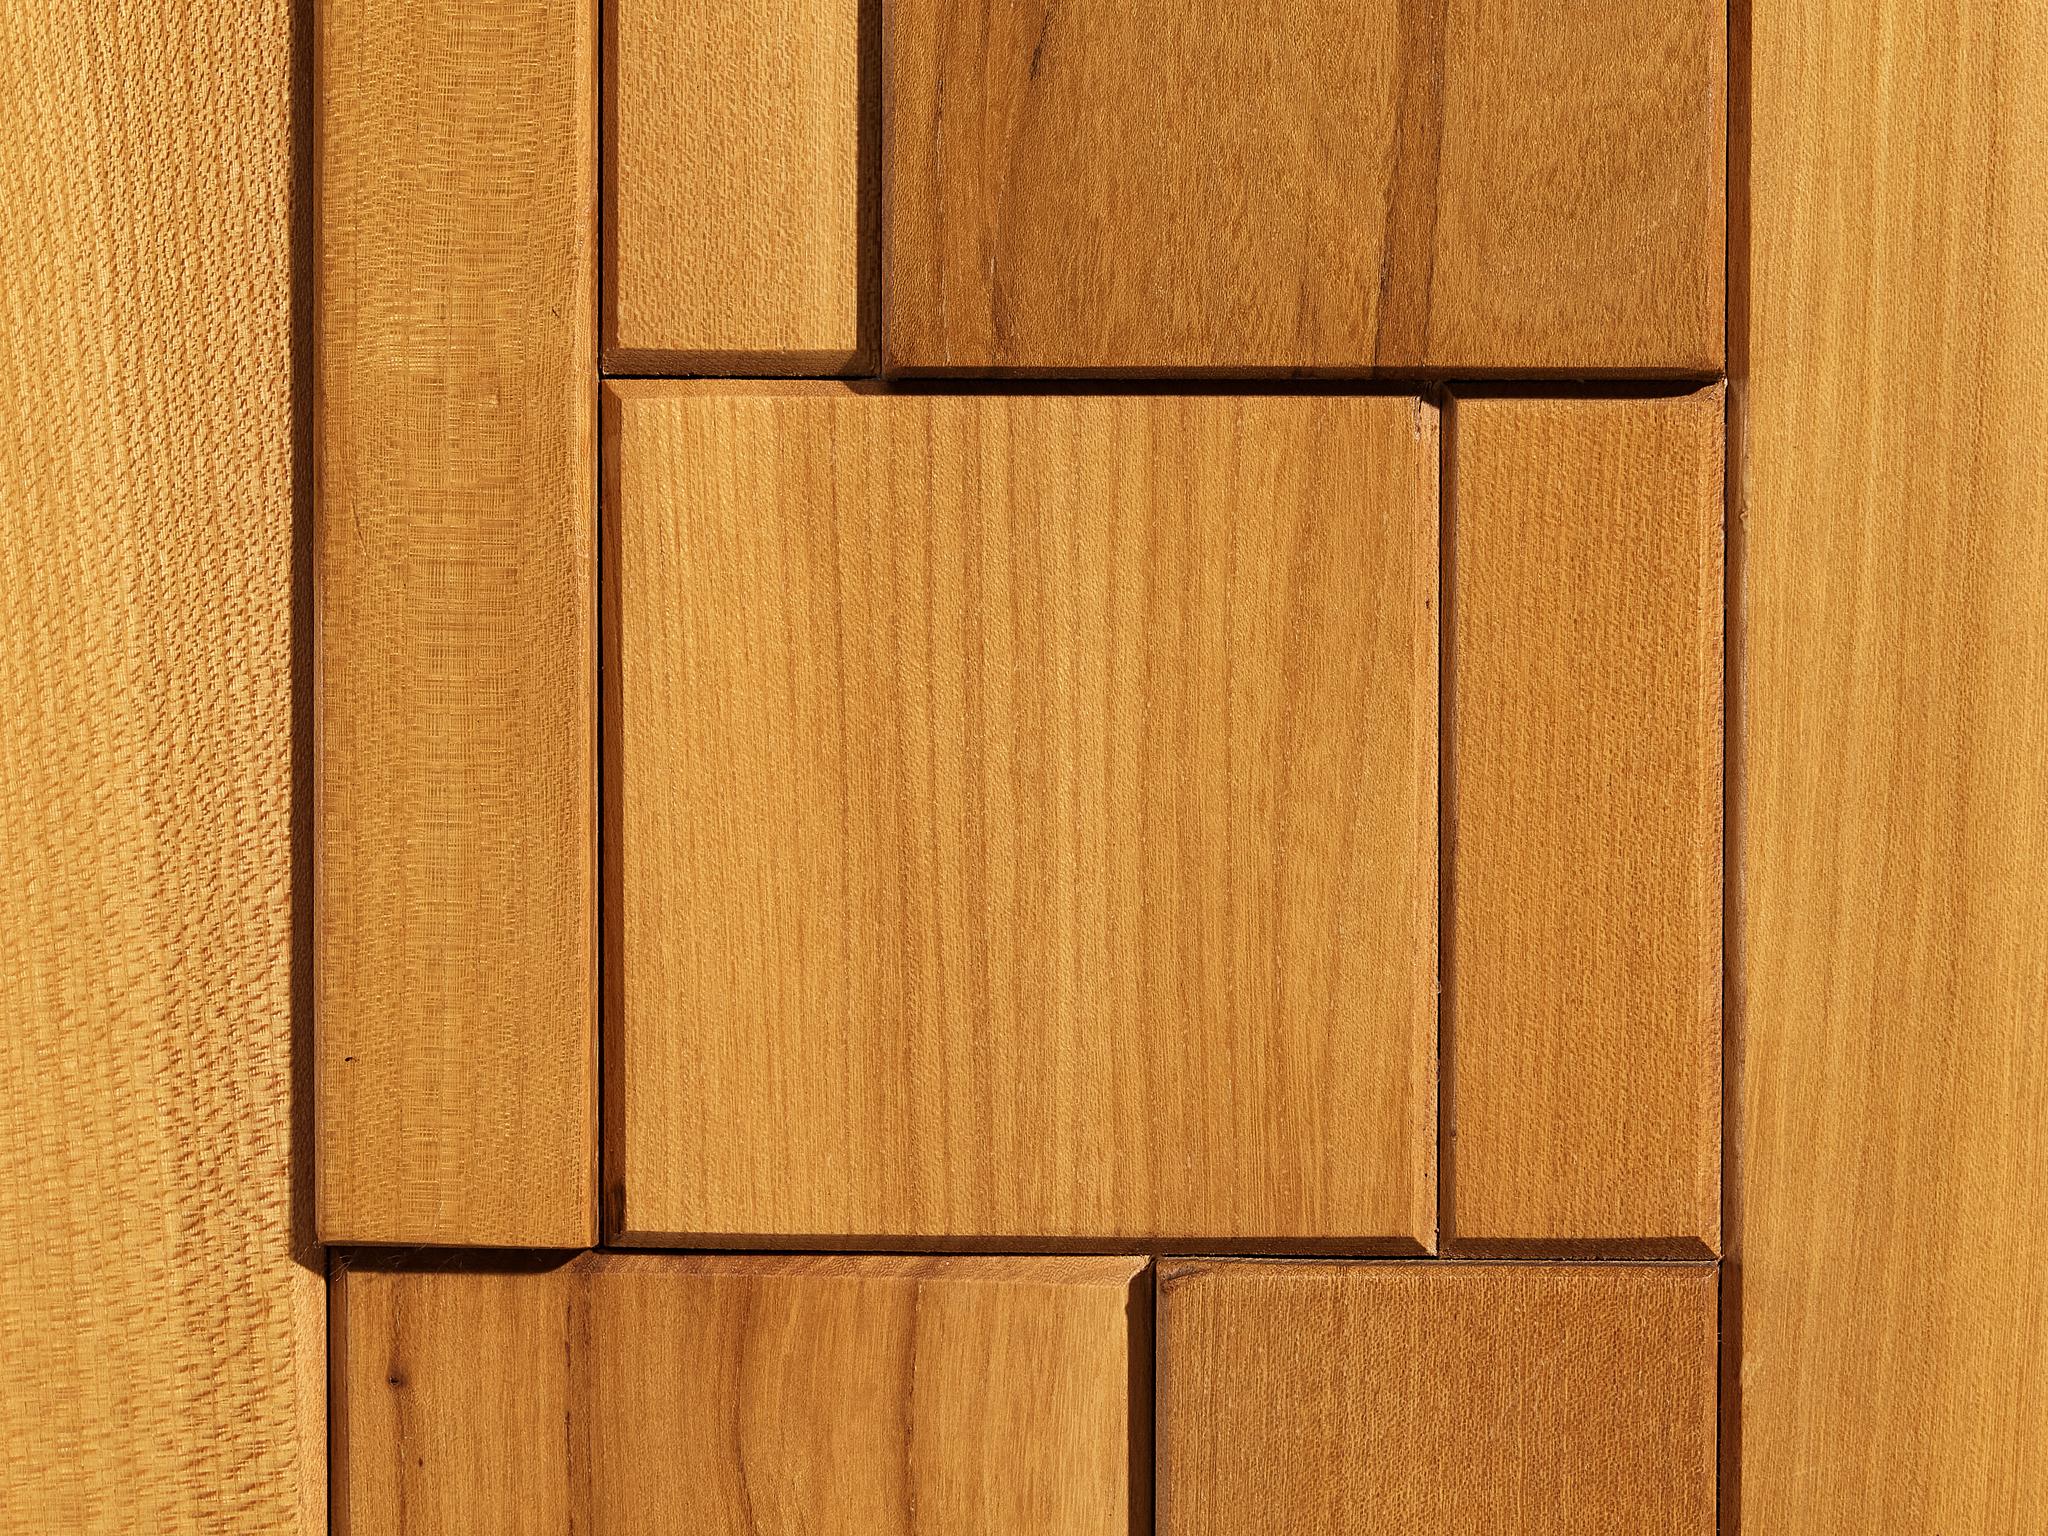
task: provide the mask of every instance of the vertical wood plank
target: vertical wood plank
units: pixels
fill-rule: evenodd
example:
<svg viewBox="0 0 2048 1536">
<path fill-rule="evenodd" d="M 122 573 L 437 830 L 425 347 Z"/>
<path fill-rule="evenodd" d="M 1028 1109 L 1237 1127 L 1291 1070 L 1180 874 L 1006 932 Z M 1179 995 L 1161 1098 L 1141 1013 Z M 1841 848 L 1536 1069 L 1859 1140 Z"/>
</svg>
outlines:
<svg viewBox="0 0 2048 1536">
<path fill-rule="evenodd" d="M 538 0 L 482 11 L 456 1 L 322 0 L 317 55 L 316 516 L 318 776 L 316 796 L 319 1229 L 327 1241 L 575 1246 L 595 1240 L 594 388 L 595 0 Z"/>
<path fill-rule="evenodd" d="M 1450 884 L 1447 1240 L 1470 1249 L 1606 1243 L 1686 1257 L 1719 1247 L 1723 393 L 1719 386 L 1683 396 L 1618 399 L 1457 398 L 1451 409 L 1452 506 Z"/>
<path fill-rule="evenodd" d="M 1716 1273 L 1712 1265 L 1317 1263 L 1168 1260 L 1159 1267 L 1159 1536 L 1255 1536 L 1274 1531 L 1330 1536 L 1363 1531 L 1440 1532 L 1448 1536 L 1581 1536 L 1590 1531 L 1706 1536 L 1714 1529 Z"/>
<path fill-rule="evenodd" d="M 607 0 L 605 20 L 604 351 L 606 370 L 617 373 L 836 374 L 870 369 L 876 323 L 875 139 L 878 54 L 876 0 Z"/>
<path fill-rule="evenodd" d="M 891 1246 L 937 1240 L 1262 1240 L 1425 1252 L 1434 1242 L 1436 419 L 1421 401 L 1388 397 L 972 396 L 649 383 L 608 386 L 607 414 L 608 879 L 607 1182 L 612 1240 Z"/>
<path fill-rule="evenodd" d="M 2048 237 L 2048 12 L 2037 6 L 1876 0 L 1758 0 L 1754 7 L 1747 464 L 1747 742 L 1738 1316 L 1731 1378 L 1741 1475 L 1729 1491 L 1730 1528 L 1770 1536 L 1823 1536 L 1867 1530 L 2015 1533 L 2040 1530 L 2048 1501 L 2048 946 L 2048 317 L 2039 259 Z"/>
<path fill-rule="evenodd" d="M 307 1177 L 304 833 L 310 796 L 304 730 L 304 391 L 294 369 L 304 77 L 295 8 L 277 0 L 49 1 L 0 8 L 0 1531 L 12 1536 L 204 1531 L 226 1536 L 314 1536 L 324 1528 L 323 1289 Z"/>
<path fill-rule="evenodd" d="M 745 1530 L 775 1536 L 913 1536 L 921 1531 L 1026 1531 L 1053 1536 L 1127 1536 L 1149 1490 L 1149 1275 L 1141 1258 L 828 1258 L 587 1255 L 550 1270 L 462 1273 L 423 1268 L 347 1269 L 337 1276 L 337 1400 L 346 1426 L 336 1471 L 345 1514 L 336 1533 L 622 1531 L 661 1536 Z"/>
</svg>

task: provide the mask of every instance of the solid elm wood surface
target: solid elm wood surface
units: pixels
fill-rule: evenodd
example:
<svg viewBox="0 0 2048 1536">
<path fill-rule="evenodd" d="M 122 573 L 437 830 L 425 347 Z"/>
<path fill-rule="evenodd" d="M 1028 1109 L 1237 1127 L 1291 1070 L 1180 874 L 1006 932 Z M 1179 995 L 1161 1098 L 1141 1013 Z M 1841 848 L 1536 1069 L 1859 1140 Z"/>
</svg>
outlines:
<svg viewBox="0 0 2048 1536">
<path fill-rule="evenodd" d="M 323 1289 L 296 1126 L 306 1107 L 303 850 L 308 742 L 293 723 L 302 675 L 304 469 L 293 448 L 306 400 L 294 380 L 296 96 L 293 8 L 268 0 L 108 6 L 53 0 L 0 10 L 0 901 L 0 1531 L 16 1536 L 204 1531 L 227 1536 L 314 1536 L 324 1512 Z"/>
<path fill-rule="evenodd" d="M 648 383 L 607 386 L 607 1203 L 614 1240 L 847 1245 L 991 1240 L 1329 1242 L 1414 1252 L 1434 1244 L 1436 416 L 1407 398 L 883 394 L 830 385 L 741 388 Z"/>
<path fill-rule="evenodd" d="M 1441 1532 L 1448 1536 L 1583 1536 L 1589 1532 L 1629 1532 L 1636 1536 L 1710 1536 L 1715 1527 L 1716 1269 L 1708 1264 L 1639 1265 L 1162 1260 L 1158 1280 L 1158 1536 L 1346 1536 L 1358 1532 Z"/>
<path fill-rule="evenodd" d="M 1451 892 L 1446 974 L 1447 1240 L 1467 1249 L 1622 1243 L 1684 1257 L 1719 1248 L 1722 715 L 1722 389 L 1671 397 L 1615 399 L 1456 398 L 1450 410 L 1451 690 L 1446 828 Z"/>
<path fill-rule="evenodd" d="M 883 9 L 884 371 L 972 373 L 1718 371 L 1723 357 L 1726 12 L 1717 0 L 1116 0 L 1000 5 L 989 0 L 891 0 Z"/>
<path fill-rule="evenodd" d="M 318 1218 L 325 1241 L 576 1246 L 595 1240 L 595 0 L 554 0 L 485 15 L 452 1 L 324 0 L 316 55 L 317 271 L 313 303 L 316 404 Z"/>
<path fill-rule="evenodd" d="M 608 372 L 818 374 L 871 370 L 875 322 L 874 131 L 873 75 L 878 66 L 873 5 L 859 0 L 605 0 L 604 357 Z"/>
<path fill-rule="evenodd" d="M 1766 0 L 1756 6 L 1747 496 L 1747 818 L 1744 891 L 1739 1367 L 1740 1530 L 1766 1536 L 1825 1536 L 1862 1531 L 2017 1533 L 2041 1530 L 2048 1499 L 2048 921 L 2048 360 L 2039 253 L 2048 239 L 2048 11 L 2024 5 L 1908 7 L 1893 0 Z"/>
<path fill-rule="evenodd" d="M 1033 1532 L 1051 1536 L 1129 1536 L 1136 1512 L 1149 1507 L 1150 1277 L 1141 1258 L 744 1257 L 589 1254 L 549 1270 L 521 1264 L 501 1273 L 343 1267 L 336 1275 L 337 1536 L 487 1531 L 513 1536 L 580 1530 L 678 1536 L 731 1532 L 757 1536 L 906 1536 L 929 1531 Z"/>
</svg>

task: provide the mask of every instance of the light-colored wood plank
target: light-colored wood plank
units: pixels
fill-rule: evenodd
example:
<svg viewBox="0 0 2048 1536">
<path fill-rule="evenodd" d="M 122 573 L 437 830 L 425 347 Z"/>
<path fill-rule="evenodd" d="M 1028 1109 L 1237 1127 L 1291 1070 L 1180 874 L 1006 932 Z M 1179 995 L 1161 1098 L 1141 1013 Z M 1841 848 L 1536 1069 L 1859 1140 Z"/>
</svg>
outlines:
<svg viewBox="0 0 2048 1536">
<path fill-rule="evenodd" d="M 1446 993 L 1446 1241 L 1469 1248 L 1624 1242 L 1643 1250 L 1703 1257 L 1719 1248 L 1723 390 L 1666 398 L 1593 399 L 1459 398 L 1451 405 L 1451 749 L 1446 798 L 1451 890 Z"/>
<path fill-rule="evenodd" d="M 318 1220 L 326 1241 L 579 1246 L 595 1240 L 595 0 L 549 0 L 483 16 L 455 1 L 322 0 L 318 41 L 316 366 Z"/>
<path fill-rule="evenodd" d="M 1136 1511 L 1149 1508 L 1150 1278 L 1142 1260 L 1122 1258 L 814 1258 L 587 1255 L 552 1270 L 473 1274 L 418 1269 L 346 1271 L 337 1276 L 338 1533 L 627 1531 L 654 1536 L 744 1531 L 762 1536 L 907 1536 L 926 1531 L 1032 1532 L 1050 1536 L 1129 1536 Z"/>
<path fill-rule="evenodd" d="M 303 854 L 309 742 L 296 732 L 304 479 L 293 441 L 304 401 L 294 377 L 295 11 L 279 0 L 200 0 L 120 6 L 55 0 L 0 10 L 0 1533 L 21 1536 L 207 1531 L 225 1536 L 311 1536 L 324 1528 L 323 1291 L 299 1127 L 307 1107 Z"/>
<path fill-rule="evenodd" d="M 1583 1536 L 1592 1531 L 1707 1536 L 1714 1530 L 1716 1270 L 1708 1264 L 1645 1265 L 1162 1261 L 1159 1278 L 1159 1536 L 1345 1536 L 1357 1532 L 1436 1532 L 1448 1536 Z"/>
<path fill-rule="evenodd" d="M 2014 4 L 1909 6 L 1893 0 L 1764 0 L 1755 7 L 1746 591 L 1748 608 L 1744 1042 L 1739 1346 L 1739 1529 L 1763 1536 L 1817 1536 L 1876 1530 L 2018 1536 L 2048 1514 L 2048 733 L 2048 310 L 2039 267 L 2048 223 L 2048 9 Z"/>
<path fill-rule="evenodd" d="M 1001 1239 L 1339 1241 L 1413 1252 L 1434 1242 L 1436 418 L 1429 406 L 1399 398 L 891 395 L 830 385 L 771 388 L 611 385 L 607 403 L 607 721 L 607 1183 L 611 1234 L 627 1240 L 852 1244 Z"/>
<path fill-rule="evenodd" d="M 620 373 L 825 374 L 867 371 L 874 359 L 876 237 L 874 185 L 876 6 L 868 0 L 605 0 L 604 356 L 606 369 Z"/>
<path fill-rule="evenodd" d="M 1078 0 L 1017 6 L 986 0 L 893 0 L 884 8 L 883 251 L 888 372 L 1366 372 L 1374 369 L 1716 371 L 1723 355 L 1726 24 L 1723 0 L 1169 0 Z"/>
</svg>

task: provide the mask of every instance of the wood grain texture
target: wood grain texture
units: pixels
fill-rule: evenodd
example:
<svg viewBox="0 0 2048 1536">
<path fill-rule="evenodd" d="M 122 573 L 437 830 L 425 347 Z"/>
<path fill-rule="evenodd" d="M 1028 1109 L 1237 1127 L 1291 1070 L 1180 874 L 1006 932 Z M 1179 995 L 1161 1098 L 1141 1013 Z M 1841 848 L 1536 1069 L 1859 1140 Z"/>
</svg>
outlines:
<svg viewBox="0 0 2048 1536">
<path fill-rule="evenodd" d="M 875 183 L 877 33 L 875 0 L 605 0 L 603 362 L 617 373 L 829 374 L 871 371 L 876 314 Z"/>
<path fill-rule="evenodd" d="M 481 15 L 457 1 L 323 0 L 318 41 L 316 355 L 318 1210 L 321 1237 L 334 1242 L 580 1246 L 595 1240 L 595 0 L 546 0 Z"/>
<path fill-rule="evenodd" d="M 1509 0 L 1037 0 L 892 0 L 884 9 L 883 233 L 887 372 L 1361 373 L 1375 370 L 1713 372 L 1722 363 L 1726 33 L 1722 0 Z"/>
<path fill-rule="evenodd" d="M 303 129 L 292 10 L 270 0 L 108 6 L 57 0 L 0 9 L 0 1507 L 6 1536 L 194 1531 L 263 1536 L 323 1529 L 322 1284 L 294 1116 L 305 1109 L 302 893 L 294 870 L 308 800 L 293 712 L 304 567 L 294 525 L 307 485 L 294 442 L 307 403 L 293 381 L 294 226 Z"/>
<path fill-rule="evenodd" d="M 1459 398 L 1450 408 L 1452 696 L 1446 830 L 1452 848 L 1446 1004 L 1446 1239 L 1466 1249 L 1625 1241 L 1639 1250 L 1700 1257 L 1718 1250 L 1720 1131 L 1723 390 L 1718 386 L 1680 397 L 1619 399 Z"/>
<path fill-rule="evenodd" d="M 1756 6 L 1747 485 L 1747 802 L 1743 1086 L 1738 1530 L 1778 1536 L 1822 1536 L 1870 1530 L 2008 1536 L 2041 1530 L 2048 1501 L 2048 963 L 2048 453 L 2048 311 L 2039 256 L 2048 238 L 2048 10 L 2013 4 L 1902 5 L 1893 0 L 1764 0 Z"/>
<path fill-rule="evenodd" d="M 1417 1252 L 1434 1242 L 1435 411 L 1402 398 L 891 395 L 827 385 L 755 389 L 643 384 L 607 389 L 607 560 L 607 1199 L 614 1238 L 841 1245 L 994 1240 L 1322 1241 Z"/>
<path fill-rule="evenodd" d="M 486 1530 L 511 1536 L 580 1530 L 678 1536 L 739 1531 L 758 1536 L 907 1536 L 930 1531 L 1043 1533 L 1047 1536 L 1129 1536 L 1150 1504 L 1150 1278 L 1139 1258 L 699 1257 L 590 1254 L 548 1271 L 522 1266 L 500 1273 L 345 1269 L 336 1283 L 337 1536 Z"/>
<path fill-rule="evenodd" d="M 1712 1265 L 1345 1263 L 1164 1260 L 1159 1271 L 1159 1536 L 1253 1536 L 1258 1533 L 1438 1532 L 1448 1536 L 1710 1535 L 1714 1528 L 1716 1272 Z"/>
</svg>

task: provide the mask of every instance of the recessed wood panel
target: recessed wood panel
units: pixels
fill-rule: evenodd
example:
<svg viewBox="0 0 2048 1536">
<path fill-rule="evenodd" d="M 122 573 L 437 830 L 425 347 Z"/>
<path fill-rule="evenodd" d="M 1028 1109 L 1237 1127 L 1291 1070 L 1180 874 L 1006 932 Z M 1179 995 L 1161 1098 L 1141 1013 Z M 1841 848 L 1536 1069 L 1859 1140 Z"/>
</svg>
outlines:
<svg viewBox="0 0 2048 1536">
<path fill-rule="evenodd" d="M 1430 1531 L 1452 1536 L 1579 1536 L 1596 1531 L 1708 1536 L 1715 1530 L 1716 1270 L 1708 1265 L 1297 1263 L 1163 1260 L 1159 1277 L 1159 1536 L 1343 1536 L 1362 1531 Z"/>
<path fill-rule="evenodd" d="M 1457 398 L 1451 409 L 1450 760 L 1447 801 L 1451 921 L 1447 971 L 1447 1241 L 1472 1249 L 1609 1244 L 1699 1257 L 1719 1244 L 1722 714 L 1722 389 L 1687 395 L 1621 399 Z"/>
<path fill-rule="evenodd" d="M 0 1353 L 0 1530 L 15 1536 L 204 1531 L 222 1536 L 315 1536 L 324 1529 L 323 1289 L 305 1185 L 304 819 L 309 800 L 303 716 L 303 469 L 293 445 L 305 398 L 294 375 L 295 8 L 277 0 L 49 1 L 0 9 Z"/>
<path fill-rule="evenodd" d="M 337 1536 L 379 1533 L 626 1531 L 652 1536 L 744 1531 L 765 1536 L 905 1536 L 927 1531 L 1033 1532 L 1051 1536 L 1127 1536 L 1150 1497 L 1150 1280 L 1142 1260 L 1119 1258 L 798 1258 L 590 1255 L 549 1270 L 519 1264 L 491 1274 L 415 1268 L 343 1270 L 336 1283 Z"/>
<path fill-rule="evenodd" d="M 1755 7 L 1752 278 L 1747 400 L 1747 817 L 1743 897 L 1741 1308 L 1729 1321 L 1734 1528 L 1761 1536 L 1825 1536 L 1867 1530 L 2014 1533 L 2042 1528 L 2048 1497 L 2048 883 L 2048 308 L 2038 254 L 2048 243 L 2048 10 L 2035 6 L 1924 9 L 1887 0 L 1764 0 Z"/>
<path fill-rule="evenodd" d="M 578 1246 L 595 1238 L 595 57 L 595 0 L 523 7 L 486 23 L 463 8 L 368 0 L 328 0 L 317 49 L 316 530 L 318 779 L 315 831 L 319 1227 L 327 1241 Z"/>
<path fill-rule="evenodd" d="M 1636 0 L 1587 6 L 1567 0 L 1084 0 L 1020 7 L 975 0 L 892 0 L 884 9 L 884 265 L 888 372 L 1019 372 L 1716 371 L 1722 357 L 1726 14 L 1720 0 Z"/>
<path fill-rule="evenodd" d="M 607 1178 L 611 1233 L 622 1240 L 852 1244 L 1017 1239 L 1339 1242 L 1412 1251 L 1434 1242 L 1435 412 L 1411 398 L 896 395 L 831 386 L 760 388 L 614 385 L 607 403 Z"/>
<path fill-rule="evenodd" d="M 875 319 L 874 130 L 878 121 L 876 4 L 858 0 L 606 0 L 604 366 L 619 373 L 826 374 L 871 370 Z"/>
</svg>

